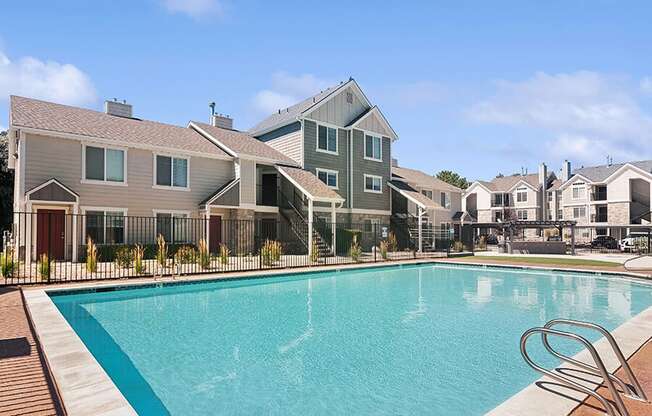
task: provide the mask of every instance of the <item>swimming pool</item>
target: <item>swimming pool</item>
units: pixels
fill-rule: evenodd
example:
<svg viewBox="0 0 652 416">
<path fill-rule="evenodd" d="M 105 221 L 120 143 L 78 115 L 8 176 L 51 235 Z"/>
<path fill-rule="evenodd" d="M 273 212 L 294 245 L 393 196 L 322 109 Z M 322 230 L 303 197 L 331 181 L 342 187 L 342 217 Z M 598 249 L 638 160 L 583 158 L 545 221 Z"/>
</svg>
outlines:
<svg viewBox="0 0 652 416">
<path fill-rule="evenodd" d="M 586 274 L 430 264 L 288 275 L 273 278 L 156 286 L 99 292 L 50 293 L 53 302 L 130 403 L 141 414 L 286 414 L 484 414 L 539 377 L 519 358 L 518 341 L 523 331 L 557 317 L 594 321 L 612 329 L 652 305 L 652 287 L 625 280 Z"/>
</svg>

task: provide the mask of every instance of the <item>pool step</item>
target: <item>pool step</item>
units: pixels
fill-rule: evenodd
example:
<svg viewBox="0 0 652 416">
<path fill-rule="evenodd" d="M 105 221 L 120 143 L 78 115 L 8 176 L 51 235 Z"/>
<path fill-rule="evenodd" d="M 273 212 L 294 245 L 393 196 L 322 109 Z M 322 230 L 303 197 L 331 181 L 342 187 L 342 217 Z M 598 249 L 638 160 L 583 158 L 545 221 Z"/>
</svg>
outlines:
<svg viewBox="0 0 652 416">
<path fill-rule="evenodd" d="M 626 416 L 630 415 L 622 399 L 621 394 L 614 384 L 618 386 L 625 396 L 637 400 L 647 402 L 647 396 L 623 355 L 621 350 L 612 335 L 602 326 L 588 322 L 565 319 L 554 319 L 549 321 L 542 327 L 531 328 L 522 335 L 520 342 L 520 348 L 522 357 L 530 367 L 571 389 L 578 391 L 594 398 L 602 405 L 609 416 Z M 527 339 L 536 334 L 540 334 L 543 345 L 548 352 L 558 359 L 592 375 L 601 377 L 611 397 L 607 398 L 573 379 L 567 372 L 563 372 L 559 369 L 547 369 L 537 364 L 532 360 L 527 351 Z M 627 383 L 614 374 L 607 371 L 601 357 L 593 345 L 585 338 L 573 332 L 562 331 L 552 328 L 559 325 L 565 325 L 573 327 L 591 329 L 600 333 L 609 343 L 613 352 L 618 359 L 629 383 Z M 551 346 L 548 340 L 550 336 L 568 339 L 580 343 L 589 353 L 595 365 L 588 364 L 560 353 Z"/>
</svg>

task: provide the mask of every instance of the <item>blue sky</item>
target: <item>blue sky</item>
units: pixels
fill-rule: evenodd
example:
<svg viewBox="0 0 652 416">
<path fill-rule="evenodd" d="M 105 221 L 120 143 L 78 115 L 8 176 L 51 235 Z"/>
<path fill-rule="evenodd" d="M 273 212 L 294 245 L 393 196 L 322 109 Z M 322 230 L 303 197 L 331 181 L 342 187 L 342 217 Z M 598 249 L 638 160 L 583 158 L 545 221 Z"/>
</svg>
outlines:
<svg viewBox="0 0 652 416">
<path fill-rule="evenodd" d="M 649 2 L 579 1 L 409 2 L 393 2 L 387 6 L 376 2 L 289 2 L 204 0 L 80 1 L 20 1 L 3 5 L 0 32 L 0 128 L 8 125 L 7 98 L 12 93 L 98 109 L 105 98 L 127 99 L 138 117 L 184 125 L 189 119 L 208 120 L 208 103 L 216 100 L 218 110 L 234 116 L 236 128 L 247 129 L 268 113 L 353 75 L 373 102 L 379 105 L 399 135 L 393 151 L 401 164 L 431 173 L 450 168 L 472 179 L 519 172 L 523 167 L 534 173 L 539 162 L 544 161 L 555 171 L 566 157 L 577 166 L 604 163 L 608 154 L 616 161 L 652 159 L 652 29 L 649 23 L 652 7 Z"/>
</svg>

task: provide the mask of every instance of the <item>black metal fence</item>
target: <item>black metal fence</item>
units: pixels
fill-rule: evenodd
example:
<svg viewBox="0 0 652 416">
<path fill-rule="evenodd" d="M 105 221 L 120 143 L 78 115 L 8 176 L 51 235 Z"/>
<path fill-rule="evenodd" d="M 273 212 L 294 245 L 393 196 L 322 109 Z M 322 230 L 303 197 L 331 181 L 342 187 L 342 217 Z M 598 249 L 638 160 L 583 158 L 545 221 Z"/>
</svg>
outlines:
<svg viewBox="0 0 652 416">
<path fill-rule="evenodd" d="M 422 252 L 418 251 L 419 244 L 407 231 L 393 225 L 368 222 L 360 224 L 335 224 L 317 220 L 312 225 L 312 238 L 308 238 L 310 228 L 307 224 L 275 219 L 241 220 L 210 218 L 188 218 L 181 214 L 159 214 L 155 217 L 126 216 L 121 213 L 102 212 L 81 214 L 70 214 L 55 210 L 39 210 L 39 213 L 15 213 L 12 229 L 4 232 L 0 269 L 0 285 L 67 282 L 76 281 L 243 271 L 387 261 L 446 256 L 453 245 L 450 234 L 446 232 L 422 238 Z"/>
</svg>

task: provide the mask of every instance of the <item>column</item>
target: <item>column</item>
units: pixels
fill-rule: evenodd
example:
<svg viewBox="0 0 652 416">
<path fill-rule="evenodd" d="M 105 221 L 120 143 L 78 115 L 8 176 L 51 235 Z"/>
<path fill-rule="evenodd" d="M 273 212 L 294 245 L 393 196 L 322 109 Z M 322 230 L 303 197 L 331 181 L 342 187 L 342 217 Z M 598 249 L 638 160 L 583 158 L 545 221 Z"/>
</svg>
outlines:
<svg viewBox="0 0 652 416">
<path fill-rule="evenodd" d="M 312 245 L 313 239 L 313 203 L 312 199 L 308 199 L 308 253 L 310 257 L 312 255 L 313 247 L 313 243 Z"/>
<path fill-rule="evenodd" d="M 336 204 L 335 202 L 331 202 L 331 227 L 332 237 L 331 250 L 333 255 L 336 255 Z"/>
<path fill-rule="evenodd" d="M 423 212 L 422 208 L 418 207 L 418 251 L 422 253 L 422 224 Z"/>
<path fill-rule="evenodd" d="M 573 225 L 571 225 L 571 255 L 575 255 L 575 226 Z"/>
<path fill-rule="evenodd" d="M 77 230 L 78 218 L 78 207 L 76 203 L 73 207 L 72 224 L 72 262 L 74 263 L 78 261 L 78 234 Z"/>
<path fill-rule="evenodd" d="M 31 266 L 32 248 L 32 237 L 34 225 L 32 210 L 32 204 L 28 202 L 26 209 L 26 216 L 25 225 L 26 229 L 25 236 L 25 266 L 28 271 Z"/>
</svg>

